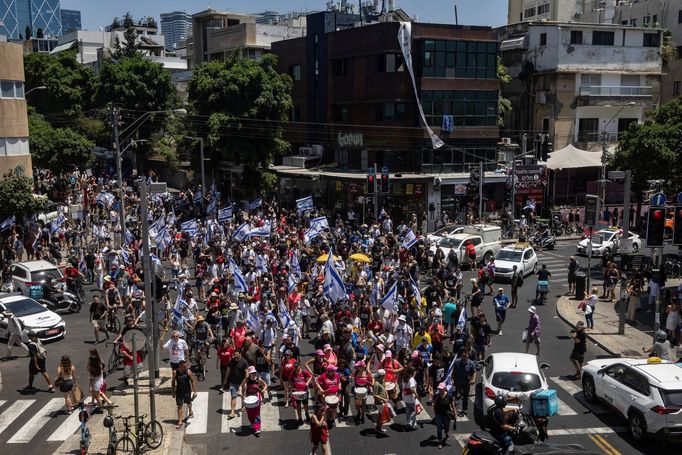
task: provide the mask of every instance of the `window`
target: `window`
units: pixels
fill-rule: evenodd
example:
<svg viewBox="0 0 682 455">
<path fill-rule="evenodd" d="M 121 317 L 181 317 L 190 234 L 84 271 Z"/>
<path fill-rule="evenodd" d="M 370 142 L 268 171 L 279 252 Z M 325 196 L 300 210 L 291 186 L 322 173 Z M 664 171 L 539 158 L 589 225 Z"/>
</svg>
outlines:
<svg viewBox="0 0 682 455">
<path fill-rule="evenodd" d="M 547 33 L 541 33 L 540 36 L 540 46 L 546 46 L 547 42 Z"/>
<path fill-rule="evenodd" d="M 405 70 L 402 54 L 392 53 L 387 54 L 379 55 L 379 72 L 386 72 L 390 73 L 397 72 L 404 72 Z M 425 57 L 425 67 L 426 65 L 426 55 Z"/>
<path fill-rule="evenodd" d="M 573 44 L 583 44 L 583 32 L 580 30 L 573 30 L 572 32 L 571 30 L 570 43 Z"/>
<path fill-rule="evenodd" d="M 336 59 L 332 61 L 332 73 L 333 77 L 342 77 L 348 75 L 348 59 Z"/>
<path fill-rule="evenodd" d="M 631 368 L 628 368 L 625 372 L 622 382 L 628 387 L 638 393 L 646 396 L 650 396 L 650 386 L 648 380 L 641 374 L 635 371 Z"/>
<path fill-rule="evenodd" d="M 593 142 L 598 140 L 599 132 L 599 118 L 579 118 L 578 142 Z"/>
<path fill-rule="evenodd" d="M 624 376 L 625 370 L 625 366 L 621 364 L 616 364 L 606 368 L 603 370 L 606 375 L 612 378 L 617 381 L 621 382 Z"/>
<path fill-rule="evenodd" d="M 550 119 L 547 117 L 543 117 L 542 120 L 542 132 L 545 133 L 549 133 L 549 125 Z"/>
<path fill-rule="evenodd" d="M 332 107 L 333 111 L 333 115 L 334 121 L 339 122 L 343 122 L 348 120 L 348 106 L 346 105 L 342 105 L 336 104 Z"/>
<path fill-rule="evenodd" d="M 657 27 L 658 25 L 658 19 L 657 15 L 653 15 L 652 18 L 652 25 L 653 27 Z"/>
<path fill-rule="evenodd" d="M 496 79 L 496 74 L 497 42 L 460 41 L 448 40 L 423 40 L 423 77 Z"/>
<path fill-rule="evenodd" d="M 621 77 L 621 86 L 632 87 L 638 87 L 640 84 L 640 75 L 622 74 Z"/>
<path fill-rule="evenodd" d="M 538 15 L 549 14 L 550 10 L 550 4 L 548 3 L 544 4 L 537 7 L 537 13 Z"/>
<path fill-rule="evenodd" d="M 679 95 L 680 93 L 680 91 L 681 81 L 674 81 L 673 84 L 673 95 Z"/>
<path fill-rule="evenodd" d="M 296 65 L 292 65 L 290 68 L 290 74 L 293 80 L 296 81 L 300 81 L 301 79 L 301 65 L 297 64 Z"/>
<path fill-rule="evenodd" d="M 614 32 L 610 31 L 592 31 L 592 44 L 597 45 L 614 46 Z"/>
<path fill-rule="evenodd" d="M 635 18 L 631 19 L 630 18 L 629 24 L 630 26 L 635 27 L 637 26 L 637 19 Z"/>
<path fill-rule="evenodd" d="M 644 33 L 643 42 L 643 46 L 646 47 L 658 47 L 660 46 L 659 35 L 658 33 Z"/>
<path fill-rule="evenodd" d="M 642 25 L 646 27 L 649 26 L 651 18 L 650 16 L 644 16 L 642 20 Z"/>
<path fill-rule="evenodd" d="M 678 13 L 678 24 L 682 24 L 682 10 L 679 10 Z"/>
<path fill-rule="evenodd" d="M 383 103 L 378 106 L 377 113 L 377 120 L 382 121 L 397 121 L 401 120 L 405 117 L 406 105 L 403 103 Z"/>
<path fill-rule="evenodd" d="M 526 19 L 532 17 L 534 17 L 536 14 L 536 8 L 534 7 L 529 7 L 531 8 L 526 8 L 524 11 L 524 16 Z"/>
<path fill-rule="evenodd" d="M 581 96 L 592 95 L 597 95 L 601 94 L 601 74 L 581 74 L 580 93 Z"/>
<path fill-rule="evenodd" d="M 20 81 L 0 81 L 0 98 L 9 99 L 24 99 L 24 83 Z"/>
<path fill-rule="evenodd" d="M 637 118 L 619 118 L 618 121 L 618 133 L 620 133 L 624 132 L 628 130 L 630 125 L 634 123 L 636 124 L 637 122 Z"/>
</svg>

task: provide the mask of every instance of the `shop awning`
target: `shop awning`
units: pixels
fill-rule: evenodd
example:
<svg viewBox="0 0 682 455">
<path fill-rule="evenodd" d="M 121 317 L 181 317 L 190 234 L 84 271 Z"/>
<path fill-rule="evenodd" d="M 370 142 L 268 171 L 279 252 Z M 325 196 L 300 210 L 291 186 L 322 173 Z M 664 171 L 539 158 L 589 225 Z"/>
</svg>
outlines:
<svg viewBox="0 0 682 455">
<path fill-rule="evenodd" d="M 527 48 L 526 39 L 526 35 L 521 37 L 508 39 L 501 42 L 499 50 L 501 51 L 518 50 Z"/>
<path fill-rule="evenodd" d="M 547 162 L 547 168 L 555 170 L 595 167 L 601 167 L 602 151 L 592 152 L 579 149 L 570 144 L 569 145 L 559 150 L 552 153 Z"/>
</svg>

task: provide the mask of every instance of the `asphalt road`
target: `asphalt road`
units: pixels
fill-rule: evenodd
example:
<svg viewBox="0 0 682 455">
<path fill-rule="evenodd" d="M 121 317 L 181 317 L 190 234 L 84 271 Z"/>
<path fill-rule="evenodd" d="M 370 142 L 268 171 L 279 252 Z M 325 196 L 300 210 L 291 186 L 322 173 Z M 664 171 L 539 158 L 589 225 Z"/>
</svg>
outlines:
<svg viewBox="0 0 682 455">
<path fill-rule="evenodd" d="M 571 348 L 568 327 L 557 317 L 553 303 L 558 295 L 566 292 L 566 264 L 575 247 L 572 243 L 560 245 L 555 251 L 539 252 L 540 263 L 546 263 L 553 275 L 550 286 L 550 297 L 546 306 L 538 306 L 542 327 L 542 343 L 539 361 L 551 364 L 547 373 L 551 387 L 557 389 L 562 405 L 559 415 L 550 419 L 550 442 L 582 444 L 585 448 L 610 455 L 629 454 L 679 453 L 679 448 L 653 442 L 634 444 L 624 432 L 626 424 L 606 408 L 587 404 L 583 398 L 579 382 L 564 379 L 574 371 L 568 359 Z M 195 417 L 187 428 L 186 440 L 199 455 L 237 449 L 244 455 L 261 455 L 270 451 L 286 454 L 309 453 L 308 427 L 296 428 L 293 408 L 283 408 L 280 395 L 273 405 L 264 405 L 262 412 L 263 432 L 258 439 L 250 433 L 247 418 L 227 420 L 228 398 L 215 389 L 220 374 L 210 367 L 206 381 L 199 384 L 200 395 L 195 402 Z M 0 392 L 0 445 L 3 453 L 21 453 L 25 455 L 39 455 L 52 453 L 68 435 L 77 430 L 78 422 L 75 414 L 67 416 L 60 393 L 49 394 L 43 378 L 36 378 L 35 385 L 41 390 L 33 394 L 24 394 L 20 391 L 27 383 L 28 360 L 24 358 L 0 361 L 3 388 Z M 415 453 L 459 453 L 469 434 L 478 429 L 473 421 L 473 406 L 469 405 L 467 418 L 459 420 L 456 431 L 450 433 L 449 446 L 440 451 L 434 438 L 435 428 L 430 422 L 431 407 L 426 406 L 426 413 L 419 416 L 419 429 L 414 432 L 402 432 L 405 416 L 401 411 L 386 433 L 378 436 L 372 429 L 372 421 L 356 427 L 352 422 L 342 423 L 331 431 L 330 446 L 332 453 L 410 454 Z M 87 388 L 86 364 L 88 349 L 93 346 L 94 336 L 88 319 L 87 305 L 80 314 L 63 314 L 67 327 L 66 339 L 47 344 L 49 373 L 54 376 L 60 356 L 69 354 L 77 366 L 80 382 Z M 535 278 L 529 276 L 520 292 L 519 308 L 508 311 L 503 336 L 494 336 L 488 353 L 510 351 L 523 352 L 521 333 L 528 321 L 528 309 L 534 296 Z M 586 360 L 608 356 L 595 345 L 589 345 Z M 494 321 L 491 300 L 488 296 L 482 307 Z M 99 343 L 98 348 L 105 363 L 110 349 Z M 312 346 L 304 344 L 301 351 L 307 356 L 312 352 Z M 109 387 L 117 385 L 118 376 L 109 378 Z M 164 421 L 174 416 L 159 416 Z M 92 428 L 91 431 L 104 431 L 104 428 Z M 466 278 L 473 276 L 472 272 L 465 272 Z M 581 258 L 581 265 L 586 265 L 586 258 Z"/>
</svg>

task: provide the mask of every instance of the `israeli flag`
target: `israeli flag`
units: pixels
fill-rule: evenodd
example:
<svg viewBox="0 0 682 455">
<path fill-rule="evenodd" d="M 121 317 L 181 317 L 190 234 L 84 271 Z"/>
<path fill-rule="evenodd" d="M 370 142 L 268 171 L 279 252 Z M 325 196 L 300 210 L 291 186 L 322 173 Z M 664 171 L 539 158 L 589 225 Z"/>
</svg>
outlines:
<svg viewBox="0 0 682 455">
<path fill-rule="evenodd" d="M 3 231 L 10 228 L 11 227 L 15 224 L 16 224 L 16 220 L 15 215 L 11 215 L 13 216 L 10 216 L 0 223 L 0 231 Z"/>
<path fill-rule="evenodd" d="M 314 204 L 312 195 L 296 200 L 296 202 L 297 208 L 299 213 L 303 212 L 307 210 L 311 210 L 314 208 Z"/>
<path fill-rule="evenodd" d="M 254 210 L 262 206 L 262 198 L 258 198 L 246 205 L 245 209 L 249 212 Z"/>
<path fill-rule="evenodd" d="M 406 249 L 409 249 L 413 247 L 417 242 L 417 238 L 412 229 L 409 229 L 403 240 L 402 247 Z"/>
<path fill-rule="evenodd" d="M 458 358 L 458 356 L 456 352 L 455 355 L 448 369 L 446 377 L 444 381 L 445 386 L 449 393 L 453 386 L 453 378 L 452 380 L 455 363 L 455 362 Z"/>
<path fill-rule="evenodd" d="M 115 196 L 109 192 L 103 191 L 98 194 L 98 195 L 96 199 L 96 202 L 101 204 L 104 205 L 110 205 L 114 202 L 115 198 Z"/>
<path fill-rule="evenodd" d="M 397 314 L 398 312 L 398 303 L 397 284 L 397 280 L 391 287 L 384 297 L 381 302 L 381 306 L 390 312 Z"/>
<path fill-rule="evenodd" d="M 194 197 L 193 201 L 195 204 L 199 204 L 202 202 L 203 198 L 203 194 L 202 189 L 198 189 L 195 194 Z"/>
<path fill-rule="evenodd" d="M 294 250 L 291 262 L 291 269 L 292 273 L 298 276 L 300 276 L 302 273 L 297 253 L 298 252 Z"/>
<path fill-rule="evenodd" d="M 288 293 L 290 293 L 294 291 L 298 282 L 295 275 L 291 272 L 288 277 Z"/>
<path fill-rule="evenodd" d="M 147 179 L 147 185 L 151 185 L 153 182 L 152 175 L 149 175 Z"/>
<path fill-rule="evenodd" d="M 304 239 L 305 243 L 309 243 L 315 238 L 319 236 L 325 229 L 329 229 L 328 219 L 324 216 L 322 217 L 315 218 L 310 221 L 310 226 L 304 233 Z"/>
<path fill-rule="evenodd" d="M 80 258 L 80 259 L 78 267 L 80 272 L 85 274 L 87 271 L 87 265 L 82 252 L 81 251 Z"/>
<path fill-rule="evenodd" d="M 171 210 L 171 214 L 170 212 L 167 217 L 167 221 L 169 226 L 175 226 L 177 220 L 174 209 L 173 207 Z"/>
<path fill-rule="evenodd" d="M 347 298 L 345 286 L 341 277 L 334 263 L 332 250 L 330 249 L 325 267 L 324 288 L 323 286 L 324 294 L 333 302 L 337 302 L 338 300 Z"/>
<path fill-rule="evenodd" d="M 157 267 L 161 267 L 162 265 L 160 258 L 154 254 L 151 254 L 150 257 L 153 265 Z"/>
<path fill-rule="evenodd" d="M 196 235 L 198 228 L 198 227 L 196 219 L 193 219 L 188 221 L 181 223 L 181 231 L 189 233 L 192 236 Z"/>
<path fill-rule="evenodd" d="M 466 307 L 467 306 L 463 306 L 458 319 L 456 326 L 456 328 L 460 328 L 464 329 L 467 320 Z"/>
<path fill-rule="evenodd" d="M 257 255 L 255 259 L 256 267 L 257 271 L 264 273 L 267 273 L 267 266 L 266 261 L 263 255 Z"/>
<path fill-rule="evenodd" d="M 523 210 L 535 210 L 536 208 L 536 200 L 533 198 L 530 199 L 529 198 L 526 204 L 523 208 Z"/>
<path fill-rule="evenodd" d="M 266 221 L 263 225 L 264 226 L 253 228 L 255 229 L 250 230 L 249 235 L 250 238 L 259 237 L 270 237 L 271 231 L 271 223 L 270 221 Z"/>
<path fill-rule="evenodd" d="M 218 212 L 218 221 L 220 222 L 224 222 L 229 220 L 233 218 L 233 207 L 231 204 L 231 206 L 219 209 Z"/>
<path fill-rule="evenodd" d="M 216 189 L 215 181 L 213 181 L 211 185 L 210 192 L 210 197 L 214 200 L 218 199 L 220 195 L 221 194 L 217 192 L 217 187 Z"/>
<path fill-rule="evenodd" d="M 378 290 L 378 286 L 376 282 L 374 282 L 372 288 L 372 290 L 369 297 L 370 297 L 370 302 L 372 307 L 375 308 L 377 305 L 379 291 Z"/>
<path fill-rule="evenodd" d="M 217 199 L 212 199 L 208 206 L 207 207 L 207 214 L 210 215 L 214 214 L 216 212 L 217 206 Z"/>
<path fill-rule="evenodd" d="M 279 300 L 278 306 L 279 312 L 280 320 L 283 325 L 283 327 L 287 327 L 288 326 L 291 319 L 289 315 L 289 313 L 285 305 L 284 304 L 283 300 Z"/>
<path fill-rule="evenodd" d="M 248 292 L 248 287 L 246 283 L 245 279 L 240 269 L 231 257 L 230 259 L 228 269 L 233 275 L 233 283 L 236 289 L 242 292 Z"/>
<path fill-rule="evenodd" d="M 418 308 L 421 304 L 421 296 L 419 288 L 417 284 L 413 278 L 411 276 L 410 280 L 410 284 L 411 290 L 413 294 L 415 297 L 417 304 Z"/>
<path fill-rule="evenodd" d="M 246 315 L 247 323 L 251 329 L 254 333 L 258 333 L 261 329 L 261 325 L 259 320 L 249 308 Z"/>
<path fill-rule="evenodd" d="M 51 222 L 51 227 L 50 231 L 52 235 L 53 234 L 59 230 L 59 229 L 63 224 L 65 220 L 66 219 L 61 211 L 59 211 L 57 218 Z"/>
<path fill-rule="evenodd" d="M 126 246 L 127 245 L 129 245 L 134 241 L 134 237 L 130 231 L 126 228 L 124 233 Z"/>
<path fill-rule="evenodd" d="M 250 230 L 249 226 L 247 222 L 244 222 L 236 229 L 232 236 L 232 238 L 239 242 L 243 241 L 249 236 Z"/>
<path fill-rule="evenodd" d="M 164 216 L 161 216 L 149 226 L 149 235 L 152 237 L 157 237 L 158 232 L 165 226 Z"/>
<path fill-rule="evenodd" d="M 155 240 L 156 244 L 165 250 L 172 242 L 172 238 L 166 227 L 164 227 L 158 234 L 155 238 Z"/>
</svg>

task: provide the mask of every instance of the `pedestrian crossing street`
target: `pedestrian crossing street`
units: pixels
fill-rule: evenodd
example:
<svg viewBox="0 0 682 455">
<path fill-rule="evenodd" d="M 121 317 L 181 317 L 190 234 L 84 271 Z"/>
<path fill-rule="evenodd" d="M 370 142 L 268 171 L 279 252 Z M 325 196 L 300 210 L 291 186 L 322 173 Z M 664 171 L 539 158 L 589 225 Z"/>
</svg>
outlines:
<svg viewBox="0 0 682 455">
<path fill-rule="evenodd" d="M 553 284 L 568 288 L 568 256 L 562 255 L 554 251 L 537 251 L 538 263 L 538 271 L 544 263 L 552 275 L 550 279 L 550 287 Z"/>
<path fill-rule="evenodd" d="M 0 400 L 0 443 L 18 447 L 22 444 L 37 443 L 60 443 L 79 430 L 78 413 L 66 414 L 63 397 L 55 397 L 42 402 L 37 399 Z M 218 432 L 226 434 L 248 434 L 250 426 L 245 412 L 240 412 L 236 418 L 228 419 L 230 408 L 230 393 L 224 393 L 219 395 L 215 391 L 199 392 L 193 403 L 194 417 L 187 422 L 186 435 L 197 435 L 210 434 Z M 589 404 L 584 400 L 579 382 L 555 377 L 549 378 L 550 388 L 556 388 L 559 396 L 559 415 L 552 418 L 552 427 L 569 426 L 571 422 L 560 423 L 559 419 L 568 419 L 579 415 L 590 414 L 598 416 L 610 413 L 604 406 Z M 275 432 L 297 430 L 307 431 L 311 428 L 307 424 L 297 425 L 295 410 L 291 406 L 286 409 L 283 405 L 283 394 L 279 391 L 273 395 L 273 402 L 263 404 L 261 408 L 261 432 Z M 466 416 L 458 418 L 458 423 L 470 423 L 460 426 L 460 433 L 472 432 L 475 426 L 473 422 L 474 397 L 470 396 L 469 411 Z M 424 410 L 418 417 L 418 423 L 429 423 L 433 416 L 432 408 L 422 399 Z M 355 406 L 351 404 L 350 417 L 337 423 L 336 427 L 341 429 L 355 427 L 352 416 Z M 404 407 L 404 403 L 400 403 L 394 422 L 404 423 L 405 415 L 399 411 Z M 173 420 L 174 416 L 160 416 L 161 420 Z M 242 404 L 238 398 L 236 406 L 239 410 Z M 160 399 L 172 399 L 163 394 Z M 576 420 L 575 425 L 580 426 L 581 422 Z M 368 403 L 373 403 L 370 395 Z M 364 424 L 370 426 L 372 422 Z"/>
</svg>

